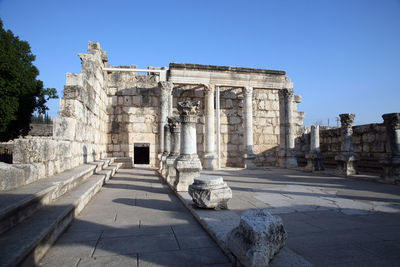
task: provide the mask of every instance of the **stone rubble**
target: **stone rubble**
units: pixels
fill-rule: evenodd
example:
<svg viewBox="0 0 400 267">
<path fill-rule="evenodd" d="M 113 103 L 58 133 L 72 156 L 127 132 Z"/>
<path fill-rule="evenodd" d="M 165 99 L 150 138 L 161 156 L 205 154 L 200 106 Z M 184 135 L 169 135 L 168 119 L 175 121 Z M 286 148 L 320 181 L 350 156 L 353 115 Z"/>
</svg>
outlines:
<svg viewBox="0 0 400 267">
<path fill-rule="evenodd" d="M 228 235 L 228 247 L 231 252 L 243 266 L 249 267 L 262 266 L 268 266 L 270 262 L 273 258 L 285 244 L 287 238 L 287 234 L 283 226 L 282 220 L 277 216 L 273 216 L 265 209 L 260 209 L 256 210 L 246 210 L 241 216 L 239 226 L 231 231 Z"/>
</svg>

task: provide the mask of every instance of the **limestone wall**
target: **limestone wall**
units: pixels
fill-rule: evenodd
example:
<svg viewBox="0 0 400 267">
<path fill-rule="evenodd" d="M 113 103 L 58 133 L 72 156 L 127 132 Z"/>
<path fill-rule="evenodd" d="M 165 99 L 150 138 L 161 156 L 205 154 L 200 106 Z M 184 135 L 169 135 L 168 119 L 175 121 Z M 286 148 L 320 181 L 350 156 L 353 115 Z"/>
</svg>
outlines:
<svg viewBox="0 0 400 267">
<path fill-rule="evenodd" d="M 277 164 L 277 150 L 280 141 L 279 137 L 280 133 L 280 121 L 279 90 L 271 89 L 255 89 L 253 92 L 253 138 L 254 145 L 253 152 L 257 155 L 256 160 L 256 164 L 259 166 L 273 166 Z"/>
<path fill-rule="evenodd" d="M 80 153 L 78 157 L 72 157 L 71 168 L 88 161 L 92 161 L 99 158 L 104 158 L 106 155 L 108 116 L 106 110 L 110 101 L 107 92 L 107 73 L 102 70 L 107 61 L 106 53 L 102 51 L 99 44 L 94 42 L 89 42 L 88 54 L 78 54 L 82 62 L 82 71 L 78 74 L 67 73 L 66 84 L 64 88 L 64 95 L 60 102 L 60 116 L 54 119 L 54 123 L 53 135 L 55 139 L 60 140 L 73 141 L 74 146 L 79 146 Z"/>
<path fill-rule="evenodd" d="M 89 42 L 88 53 L 79 55 L 82 62 L 82 71 L 78 74 L 67 73 L 66 84 L 64 88 L 64 96 L 60 100 L 60 116 L 53 119 L 53 137 L 28 137 L 14 140 L 13 151 L 13 164 L 2 164 L 0 172 L 1 190 L 7 190 L 45 178 L 88 162 L 105 157 L 106 153 L 108 117 L 106 109 L 110 101 L 107 95 L 106 73 L 102 70 L 107 61 L 106 53 L 102 51 L 99 44 L 94 42 Z"/>
<path fill-rule="evenodd" d="M 107 137 L 108 141 L 107 150 L 108 155 L 116 157 L 133 157 L 134 143 L 150 143 L 150 165 L 155 167 L 158 151 L 158 127 L 160 100 L 160 91 L 157 85 L 158 77 L 154 75 L 138 75 L 132 72 L 114 72 L 108 76 L 108 85 L 109 95 L 111 102 L 107 110 L 109 116 Z"/>
<path fill-rule="evenodd" d="M 369 124 L 363 125 L 353 126 L 353 146 L 355 154 L 360 158 L 358 165 L 360 171 L 373 172 L 380 173 L 382 170 L 379 161 L 385 157 L 388 152 L 386 148 L 386 137 L 385 126 L 382 124 Z M 335 168 L 336 166 L 335 156 L 340 153 L 341 145 L 340 128 L 334 127 L 320 127 L 320 145 L 321 153 L 325 156 L 324 164 L 326 168 Z M 304 155 L 309 151 L 310 137 L 307 129 L 302 137 L 298 137 L 296 145 L 298 162 L 305 162 Z"/>
</svg>

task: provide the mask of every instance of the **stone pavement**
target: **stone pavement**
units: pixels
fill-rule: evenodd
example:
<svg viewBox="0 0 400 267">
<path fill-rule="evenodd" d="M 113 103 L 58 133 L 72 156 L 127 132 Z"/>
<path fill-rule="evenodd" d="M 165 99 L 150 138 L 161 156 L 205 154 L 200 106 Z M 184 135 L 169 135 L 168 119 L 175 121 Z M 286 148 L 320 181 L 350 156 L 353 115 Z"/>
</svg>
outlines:
<svg viewBox="0 0 400 267">
<path fill-rule="evenodd" d="M 231 266 L 229 260 L 173 193 L 155 173 L 153 169 L 136 168 L 134 169 L 121 169 L 103 188 L 93 199 L 72 224 L 48 252 L 41 262 L 39 266 Z"/>
<path fill-rule="evenodd" d="M 246 209 L 265 208 L 272 213 L 280 216 L 288 233 L 287 247 L 297 253 L 316 266 L 400 266 L 400 187 L 398 186 L 353 179 L 327 176 L 291 170 L 275 168 L 266 168 L 254 170 L 234 169 L 226 169 L 218 171 L 203 171 L 204 174 L 221 175 L 231 188 L 233 192 L 233 199 L 227 204 L 230 210 L 240 214 Z M 200 211 L 200 217 L 217 218 L 217 213 Z"/>
</svg>

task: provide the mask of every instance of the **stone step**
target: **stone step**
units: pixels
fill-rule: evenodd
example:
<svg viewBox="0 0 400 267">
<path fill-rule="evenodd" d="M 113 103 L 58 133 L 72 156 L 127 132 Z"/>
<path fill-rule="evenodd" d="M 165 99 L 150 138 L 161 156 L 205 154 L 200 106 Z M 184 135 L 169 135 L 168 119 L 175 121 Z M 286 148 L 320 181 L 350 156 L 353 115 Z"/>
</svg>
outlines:
<svg viewBox="0 0 400 267">
<path fill-rule="evenodd" d="M 1 192 L 0 195 L 0 234 L 5 232 L 35 213 L 41 207 L 50 203 L 78 185 L 84 181 L 94 173 L 100 171 L 114 161 L 112 159 L 106 159 L 82 165 L 75 168 L 56 175 L 50 178 L 42 179 L 38 181 L 9 191 Z"/>
<path fill-rule="evenodd" d="M 27 219 L 0 236 L 0 266 L 33 266 L 37 264 L 58 237 L 62 234 L 72 221 L 76 215 L 78 215 L 92 198 L 119 168 L 122 164 L 116 163 L 94 174 L 93 174 L 78 186 L 40 209 Z"/>
</svg>

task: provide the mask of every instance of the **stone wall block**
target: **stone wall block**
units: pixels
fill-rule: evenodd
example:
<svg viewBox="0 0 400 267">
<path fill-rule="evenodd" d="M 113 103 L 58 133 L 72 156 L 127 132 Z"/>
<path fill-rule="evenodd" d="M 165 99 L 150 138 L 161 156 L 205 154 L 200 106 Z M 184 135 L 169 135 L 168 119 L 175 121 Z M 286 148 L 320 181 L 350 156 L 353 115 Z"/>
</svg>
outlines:
<svg viewBox="0 0 400 267">
<path fill-rule="evenodd" d="M 53 136 L 63 138 L 61 139 L 68 140 L 74 140 L 75 136 L 76 128 L 76 120 L 71 118 L 63 117 L 57 117 L 53 119 Z"/>
</svg>

